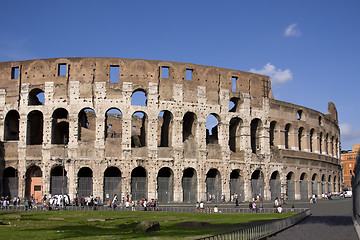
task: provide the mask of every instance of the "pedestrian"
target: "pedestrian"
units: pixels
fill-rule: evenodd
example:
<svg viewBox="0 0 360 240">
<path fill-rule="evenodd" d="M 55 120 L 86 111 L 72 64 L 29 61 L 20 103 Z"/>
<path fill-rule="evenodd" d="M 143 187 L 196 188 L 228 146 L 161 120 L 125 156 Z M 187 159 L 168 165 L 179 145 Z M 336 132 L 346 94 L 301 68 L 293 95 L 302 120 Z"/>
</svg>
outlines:
<svg viewBox="0 0 360 240">
<path fill-rule="evenodd" d="M 130 210 L 135 211 L 136 210 L 135 206 L 136 208 L 135 203 L 135 202 L 133 199 L 131 203 L 132 209 Z"/>
<path fill-rule="evenodd" d="M 257 206 L 255 202 L 253 202 L 252 205 L 252 211 L 257 213 L 258 209 L 257 210 Z"/>
<path fill-rule="evenodd" d="M 203 212 L 205 207 L 203 201 L 201 201 L 200 204 L 200 211 Z"/>
</svg>

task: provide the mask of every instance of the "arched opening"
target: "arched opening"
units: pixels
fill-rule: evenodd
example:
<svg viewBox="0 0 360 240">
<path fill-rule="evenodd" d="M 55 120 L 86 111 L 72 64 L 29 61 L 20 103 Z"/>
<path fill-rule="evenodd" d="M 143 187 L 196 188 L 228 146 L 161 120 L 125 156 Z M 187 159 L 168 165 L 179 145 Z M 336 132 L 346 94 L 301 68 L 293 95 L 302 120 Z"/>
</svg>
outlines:
<svg viewBox="0 0 360 240">
<path fill-rule="evenodd" d="M 287 177 L 286 195 L 287 195 L 289 200 L 295 200 L 295 176 L 293 172 L 290 172 L 288 173 L 286 179 Z"/>
<path fill-rule="evenodd" d="M 174 176 L 173 172 L 170 168 L 166 167 L 163 168 L 162 167 L 158 173 L 157 182 L 157 188 L 158 198 L 157 198 L 160 203 L 166 203 L 173 202 L 173 196 L 174 180 Z"/>
<path fill-rule="evenodd" d="M 261 120 L 257 118 L 251 121 L 251 145 L 252 153 L 256 153 L 261 149 L 260 140 L 260 133 L 262 125 Z"/>
<path fill-rule="evenodd" d="M 319 150 L 321 155 L 323 152 L 323 146 L 322 142 L 323 140 L 323 136 L 322 132 L 320 132 L 319 137 Z"/>
<path fill-rule="evenodd" d="M 27 145 L 41 145 L 43 141 L 43 116 L 42 112 L 36 110 L 29 112 L 27 119 Z"/>
<path fill-rule="evenodd" d="M 285 149 L 289 149 L 289 135 L 291 128 L 291 124 L 286 124 L 285 127 Z"/>
<path fill-rule="evenodd" d="M 239 202 L 240 200 L 241 202 L 245 200 L 244 197 L 244 180 L 241 178 L 239 169 L 234 169 L 230 174 L 230 193 L 231 199 L 235 199 L 233 198 L 237 197 Z"/>
<path fill-rule="evenodd" d="M 216 201 L 216 202 L 220 201 L 222 193 L 221 179 L 220 172 L 216 169 L 210 169 L 207 174 L 206 177 L 206 190 L 207 200 L 212 202 Z"/>
<path fill-rule="evenodd" d="M 189 139 L 193 139 L 195 138 L 196 126 L 196 116 L 195 114 L 191 112 L 188 112 L 184 115 L 183 120 L 183 142 L 184 142 Z"/>
<path fill-rule="evenodd" d="M 310 139 L 310 152 L 313 152 L 314 150 L 314 140 L 313 142 L 314 134 L 315 130 L 313 129 L 311 129 L 310 132 L 309 141 Z"/>
<path fill-rule="evenodd" d="M 308 178 L 306 173 L 302 173 L 300 177 L 300 196 L 302 200 L 307 200 L 309 196 L 308 193 Z"/>
<path fill-rule="evenodd" d="M 197 176 L 196 171 L 192 168 L 188 168 L 183 171 L 182 183 L 183 193 L 183 202 L 188 202 L 188 203 L 197 201 Z"/>
<path fill-rule="evenodd" d="M 333 184 L 332 183 L 332 179 L 331 175 L 329 175 L 328 180 L 328 192 L 331 193 L 332 193 L 332 188 Z"/>
<path fill-rule="evenodd" d="M 96 116 L 94 110 L 89 108 L 84 108 L 79 112 L 78 117 L 78 140 L 81 141 L 86 142 L 90 142 L 95 140 L 96 120 Z"/>
<path fill-rule="evenodd" d="M 321 180 L 321 193 L 324 194 L 326 193 L 326 179 L 325 174 L 323 174 Z"/>
<path fill-rule="evenodd" d="M 317 174 L 313 174 L 312 179 L 312 195 L 318 195 L 318 178 Z"/>
<path fill-rule="evenodd" d="M 229 112 L 237 112 L 239 108 L 240 102 L 240 98 L 234 97 L 230 99 L 229 104 Z"/>
<path fill-rule="evenodd" d="M 274 171 L 271 176 L 270 182 L 271 200 L 275 200 L 275 198 L 281 198 L 281 186 L 280 175 L 278 171 Z"/>
<path fill-rule="evenodd" d="M 30 199 L 31 195 L 36 201 L 41 201 L 42 197 L 42 173 L 41 169 L 37 166 L 33 166 L 29 167 L 26 173 L 26 183 L 25 194 L 25 198 Z"/>
<path fill-rule="evenodd" d="M 218 116 L 214 114 L 209 114 L 207 118 L 206 119 L 206 144 L 218 144 Z"/>
<path fill-rule="evenodd" d="M 258 170 L 256 170 L 252 173 L 251 178 L 251 183 L 252 195 L 254 198 L 255 199 L 263 200 L 264 192 L 264 177 L 262 171 Z"/>
<path fill-rule="evenodd" d="M 83 196 L 85 197 L 94 195 L 93 194 L 93 171 L 88 167 L 81 167 L 78 173 L 78 196 L 79 198 Z"/>
<path fill-rule="evenodd" d="M 51 195 L 62 195 L 62 193 L 67 194 L 68 194 L 68 187 L 67 181 L 68 183 L 67 175 L 67 171 L 61 166 L 56 166 L 51 170 L 50 181 L 50 191 Z M 63 170 L 64 172 L 64 179 L 63 176 Z"/>
<path fill-rule="evenodd" d="M 54 111 L 54 112 L 52 116 L 52 141 L 51 139 L 52 144 L 67 144 L 69 137 L 69 126 L 68 111 L 63 108 L 59 108 Z"/>
<path fill-rule="evenodd" d="M 161 111 L 158 116 L 158 130 L 159 128 L 158 135 L 158 147 L 170 147 L 172 146 L 171 142 L 172 130 L 172 121 L 173 117 L 170 111 L 164 110 L 166 111 Z"/>
<path fill-rule="evenodd" d="M 334 177 L 333 184 L 333 190 L 332 188 L 333 192 L 337 192 L 336 186 L 337 186 L 336 182 L 337 184 L 337 179 L 335 175 Z"/>
<path fill-rule="evenodd" d="M 302 127 L 300 127 L 298 131 L 298 147 L 299 151 L 302 151 L 302 146 L 303 134 L 304 128 Z"/>
<path fill-rule="evenodd" d="M 19 140 L 19 121 L 20 117 L 19 113 L 15 110 L 12 110 L 8 112 L 5 118 L 4 127 L 4 140 L 7 141 L 15 141 Z"/>
<path fill-rule="evenodd" d="M 329 136 L 327 133 L 325 136 L 325 147 L 324 145 L 325 149 L 325 153 L 328 154 L 329 154 L 328 148 L 328 144 Z"/>
<path fill-rule="evenodd" d="M 131 104 L 137 106 L 147 106 L 147 99 L 145 91 L 141 89 L 134 91 L 131 97 Z"/>
<path fill-rule="evenodd" d="M 122 126 L 122 114 L 120 110 L 116 108 L 110 108 L 105 114 L 105 139 L 113 141 L 116 140 L 117 142 L 121 142 Z"/>
<path fill-rule="evenodd" d="M 303 111 L 302 110 L 298 110 L 297 113 L 297 120 L 301 120 L 302 119 L 302 115 Z"/>
<path fill-rule="evenodd" d="M 270 124 L 269 140 L 270 146 L 274 146 L 275 132 L 276 125 L 276 121 L 272 121 Z"/>
<path fill-rule="evenodd" d="M 12 167 L 7 167 L 9 168 L 5 168 L 3 172 L 3 187 L 2 196 L 12 198 L 16 196 L 18 196 L 18 174 L 17 170 Z"/>
<path fill-rule="evenodd" d="M 104 202 L 108 202 L 109 200 L 111 201 L 114 197 L 116 193 L 118 195 L 116 196 L 121 196 L 121 174 L 120 170 L 116 167 L 109 167 L 105 170 L 104 175 L 103 195 Z"/>
<path fill-rule="evenodd" d="M 235 117 L 230 120 L 229 129 L 229 147 L 232 152 L 240 152 L 240 146 L 241 128 L 242 120 L 239 118 Z"/>
<path fill-rule="evenodd" d="M 143 198 L 147 199 L 148 195 L 147 190 L 147 175 L 146 170 L 142 167 L 138 167 L 132 170 L 131 177 L 131 191 L 133 200 L 140 200 Z"/>
<path fill-rule="evenodd" d="M 196 135 L 197 121 L 196 116 L 193 112 L 188 112 L 184 115 L 183 120 L 183 140 L 184 158 L 197 158 L 198 156 L 198 144 L 196 140 Z M 210 152 L 210 153 L 215 151 L 207 151 Z"/>
<path fill-rule="evenodd" d="M 46 102 L 45 101 L 44 91 L 40 89 L 36 88 L 29 92 L 28 99 L 28 105 L 42 105 Z"/>
<path fill-rule="evenodd" d="M 145 113 L 144 112 L 136 111 L 132 116 L 132 127 L 131 142 L 131 146 L 132 148 L 136 148 L 145 147 L 147 144 L 146 140 L 147 126 L 147 117 Z"/>
</svg>

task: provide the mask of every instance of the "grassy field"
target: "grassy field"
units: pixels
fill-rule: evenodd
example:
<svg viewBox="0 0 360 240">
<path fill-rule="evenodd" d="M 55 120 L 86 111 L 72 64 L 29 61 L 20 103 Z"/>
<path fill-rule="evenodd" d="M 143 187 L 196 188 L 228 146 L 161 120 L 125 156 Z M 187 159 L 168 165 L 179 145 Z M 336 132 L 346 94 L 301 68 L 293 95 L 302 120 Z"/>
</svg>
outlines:
<svg viewBox="0 0 360 240">
<path fill-rule="evenodd" d="M 273 220 L 290 216 L 293 214 L 255 214 L 195 213 L 150 212 L 97 211 L 28 211 L 24 212 L 8 213 L 0 212 L 0 221 L 3 221 L 3 225 L 0 225 L 0 239 L 4 239 L 8 240 L 13 239 L 193 239 L 197 237 L 213 235 L 218 233 L 225 232 Z M 161 230 L 148 233 L 142 232 L 134 234 L 133 230 L 141 221 L 159 221 Z"/>
</svg>

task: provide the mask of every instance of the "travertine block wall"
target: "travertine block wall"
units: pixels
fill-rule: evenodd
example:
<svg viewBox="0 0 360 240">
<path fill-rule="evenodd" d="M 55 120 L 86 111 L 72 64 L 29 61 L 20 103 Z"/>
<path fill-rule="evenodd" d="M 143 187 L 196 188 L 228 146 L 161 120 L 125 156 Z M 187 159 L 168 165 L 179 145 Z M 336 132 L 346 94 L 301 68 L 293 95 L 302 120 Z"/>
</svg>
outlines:
<svg viewBox="0 0 360 240">
<path fill-rule="evenodd" d="M 273 197 L 270 179 L 281 181 L 281 188 L 276 194 L 280 196 L 287 194 L 287 181 L 290 175 L 294 176 L 295 186 L 295 198 L 301 198 L 300 181 L 309 180 L 308 193 L 313 190 L 311 180 L 319 184 L 326 182 L 326 192 L 339 190 L 341 178 L 340 147 L 340 136 L 335 105 L 329 103 L 329 113 L 324 114 L 308 108 L 272 99 L 270 79 L 266 76 L 241 71 L 184 63 L 114 58 L 59 58 L 0 63 L 0 138 L 3 143 L 0 172 L 2 178 L 9 177 L 10 168 L 15 170 L 18 181 L 18 195 L 25 196 L 33 193 L 29 187 L 32 171 L 39 168 L 42 174 L 41 196 L 51 192 L 51 171 L 60 164 L 55 159 L 71 159 L 70 163 L 64 164 L 68 179 L 67 192 L 73 197 L 79 193 L 79 171 L 85 167 L 92 170 L 92 195 L 104 196 L 104 172 L 110 167 L 117 167 L 121 172 L 121 194 L 131 194 L 132 173 L 138 166 L 146 170 L 147 198 L 159 197 L 158 175 L 161 168 L 169 168 L 173 182 L 173 201 L 184 202 L 183 172 L 190 167 L 196 172 L 196 201 L 206 200 L 209 193 L 208 179 L 214 178 L 208 174 L 215 168 L 217 178 L 221 179 L 217 192 L 229 199 L 232 194 L 230 186 L 232 172 L 237 171 L 241 180 L 245 200 L 251 199 L 254 192 L 251 188 L 254 172 L 261 170 L 265 200 Z M 43 120 L 42 142 L 36 144 L 29 144 L 31 136 L 31 122 L 28 115 L 33 111 L 38 111 Z M 158 115 L 162 111 L 169 111 L 171 118 L 168 146 L 160 148 L 161 126 Z M 18 140 L 4 139 L 5 132 L 10 130 L 6 118 L 12 110 L 19 114 Z M 146 117 L 144 128 L 145 146 L 132 148 L 132 136 L 140 134 L 141 121 L 134 121 L 134 112 L 143 112 Z M 217 141 L 207 145 L 206 130 L 207 117 L 211 114 L 217 118 Z M 52 144 L 55 122 L 62 122 L 67 144 Z M 29 105 L 29 97 L 34 89 L 44 91 L 44 103 L 40 105 Z M 191 135 L 183 142 L 183 125 L 188 121 L 185 117 L 188 112 L 193 114 Z M 146 106 L 132 105 L 133 92 L 144 91 L 146 98 Z M 109 123 L 119 131 L 119 138 L 105 137 Z M 110 83 L 110 69 L 113 65 L 119 68 L 119 78 Z M 66 119 L 54 120 L 54 113 L 59 109 L 67 110 Z M 231 129 L 235 127 L 235 152 L 229 149 Z M 107 110 L 117 108 L 121 113 L 121 117 L 106 117 Z M 86 112 L 86 126 L 79 120 L 83 109 L 92 109 Z M 229 101 L 234 101 L 236 111 L 229 111 Z M 239 126 L 233 126 L 231 119 L 239 118 Z M 287 123 L 291 125 L 289 132 L 284 131 Z M 163 75 L 164 68 L 168 68 L 168 77 Z M 191 71 L 191 80 L 187 79 L 187 71 Z M 329 190 L 328 183 L 337 187 Z M 319 186 L 317 194 L 324 192 Z"/>
</svg>

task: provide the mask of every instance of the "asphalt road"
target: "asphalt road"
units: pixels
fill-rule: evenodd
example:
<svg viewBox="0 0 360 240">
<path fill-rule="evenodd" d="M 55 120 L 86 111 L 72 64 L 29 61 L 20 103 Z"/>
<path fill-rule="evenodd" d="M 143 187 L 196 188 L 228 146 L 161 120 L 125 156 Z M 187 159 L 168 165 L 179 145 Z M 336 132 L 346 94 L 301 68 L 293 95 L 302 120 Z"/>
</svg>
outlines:
<svg viewBox="0 0 360 240">
<path fill-rule="evenodd" d="M 339 240 L 357 240 L 359 239 L 353 224 L 351 216 L 352 216 L 352 199 L 330 200 L 321 200 L 317 203 L 313 204 L 307 203 L 294 203 L 296 208 L 301 207 L 310 208 L 312 215 L 296 225 L 283 231 L 272 237 L 269 239 L 276 240 L 324 240 L 330 240 L 334 239 Z"/>
</svg>

